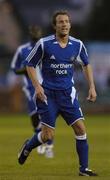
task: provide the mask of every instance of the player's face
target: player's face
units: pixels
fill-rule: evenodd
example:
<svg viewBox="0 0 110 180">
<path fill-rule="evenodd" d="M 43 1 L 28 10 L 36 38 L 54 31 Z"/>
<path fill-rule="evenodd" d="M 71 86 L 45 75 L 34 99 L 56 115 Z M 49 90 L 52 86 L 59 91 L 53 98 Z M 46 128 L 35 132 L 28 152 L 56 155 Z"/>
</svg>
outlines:
<svg viewBox="0 0 110 180">
<path fill-rule="evenodd" d="M 56 18 L 56 23 L 55 27 L 56 33 L 60 36 L 64 36 L 68 35 L 71 27 L 69 17 L 66 15 L 58 15 Z"/>
</svg>

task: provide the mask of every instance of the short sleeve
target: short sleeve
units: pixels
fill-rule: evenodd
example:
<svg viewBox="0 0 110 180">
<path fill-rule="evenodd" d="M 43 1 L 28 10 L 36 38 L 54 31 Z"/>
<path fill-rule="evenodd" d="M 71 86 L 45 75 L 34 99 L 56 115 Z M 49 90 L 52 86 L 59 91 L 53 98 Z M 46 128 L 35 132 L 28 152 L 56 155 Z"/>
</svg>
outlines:
<svg viewBox="0 0 110 180">
<path fill-rule="evenodd" d="M 23 63 L 28 66 L 31 66 L 36 67 L 40 62 L 42 58 L 43 51 L 41 41 L 39 40 L 35 45 L 34 47 L 26 59 Z"/>
<path fill-rule="evenodd" d="M 88 58 L 88 54 L 86 48 L 82 42 L 81 41 L 80 46 L 79 53 L 77 57 L 77 61 L 82 65 L 85 66 L 89 64 Z"/>
</svg>

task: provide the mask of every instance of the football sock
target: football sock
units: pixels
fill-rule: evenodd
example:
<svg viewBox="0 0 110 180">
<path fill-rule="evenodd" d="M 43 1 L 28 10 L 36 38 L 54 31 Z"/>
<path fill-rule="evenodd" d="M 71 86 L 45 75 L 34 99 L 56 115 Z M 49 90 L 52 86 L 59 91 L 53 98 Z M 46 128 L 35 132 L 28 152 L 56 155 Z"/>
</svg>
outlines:
<svg viewBox="0 0 110 180">
<path fill-rule="evenodd" d="M 36 128 L 35 131 L 37 133 L 39 133 L 41 130 L 41 128 Z"/>
<path fill-rule="evenodd" d="M 80 167 L 80 171 L 84 171 L 87 167 L 88 169 L 88 145 L 86 137 L 86 134 L 81 136 L 76 136 L 76 149 L 78 154 Z"/>
<path fill-rule="evenodd" d="M 41 131 L 38 133 L 34 134 L 34 135 L 28 142 L 26 146 L 26 148 L 29 152 L 30 151 L 34 148 L 42 144 L 43 143 L 41 137 Z"/>
</svg>

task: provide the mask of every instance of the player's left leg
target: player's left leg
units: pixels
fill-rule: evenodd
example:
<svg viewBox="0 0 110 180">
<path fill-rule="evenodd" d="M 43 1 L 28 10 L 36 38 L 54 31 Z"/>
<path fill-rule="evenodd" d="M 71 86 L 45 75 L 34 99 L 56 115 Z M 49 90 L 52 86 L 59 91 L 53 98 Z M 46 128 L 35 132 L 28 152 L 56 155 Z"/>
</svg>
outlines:
<svg viewBox="0 0 110 180">
<path fill-rule="evenodd" d="M 85 126 L 83 120 L 76 120 L 75 124 L 74 122 L 72 126 L 72 127 L 75 133 L 76 141 L 76 149 L 78 154 L 80 167 L 79 170 L 79 175 L 82 176 L 97 176 L 97 174 L 93 172 L 89 169 L 88 168 L 88 144 L 86 134 Z"/>
<path fill-rule="evenodd" d="M 63 100 L 61 104 L 60 102 L 61 113 L 67 124 L 72 126 L 73 129 L 75 133 L 76 141 L 76 149 L 78 154 L 79 160 L 79 166 L 80 164 L 79 171 L 79 175 L 90 176 L 96 176 L 96 174 L 89 170 L 88 167 L 88 144 L 87 140 L 85 127 L 84 122 L 84 118 L 80 107 L 77 98 L 75 91 L 75 90 L 74 86 L 72 89 L 69 89 L 64 92 L 65 96 L 65 98 L 63 94 L 62 97 Z"/>
<path fill-rule="evenodd" d="M 86 132 L 85 127 L 83 120 L 82 121 L 79 117 L 79 119 L 77 119 L 71 124 L 70 124 L 72 127 L 75 133 L 76 143 L 76 149 L 79 159 L 79 175 L 82 176 L 97 176 L 97 174 L 92 171 L 88 168 L 88 144 Z M 67 115 L 65 119 L 66 121 L 68 124 Z M 73 118 L 74 120 L 74 115 Z"/>
</svg>

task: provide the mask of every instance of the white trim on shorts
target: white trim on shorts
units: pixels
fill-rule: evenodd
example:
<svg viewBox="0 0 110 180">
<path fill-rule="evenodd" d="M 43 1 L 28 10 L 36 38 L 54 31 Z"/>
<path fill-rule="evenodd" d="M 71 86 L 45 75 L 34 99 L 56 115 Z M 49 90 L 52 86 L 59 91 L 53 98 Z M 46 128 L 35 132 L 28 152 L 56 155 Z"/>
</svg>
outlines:
<svg viewBox="0 0 110 180">
<path fill-rule="evenodd" d="M 77 121 L 81 120 L 85 120 L 84 117 L 79 117 L 81 118 L 76 119 L 74 122 L 69 125 L 70 126 L 71 126 L 77 122 Z"/>
<path fill-rule="evenodd" d="M 55 129 L 55 127 L 53 127 L 43 122 L 40 123 L 52 129 Z"/>
</svg>

